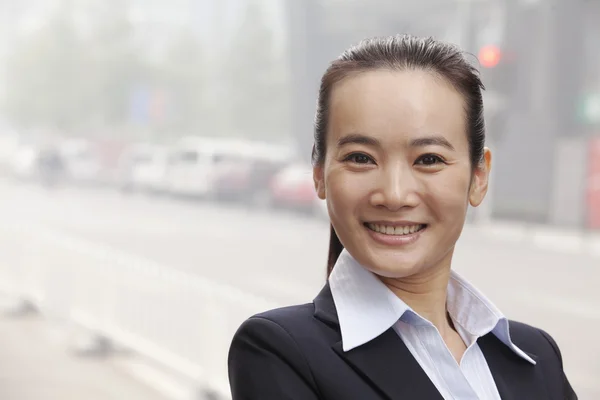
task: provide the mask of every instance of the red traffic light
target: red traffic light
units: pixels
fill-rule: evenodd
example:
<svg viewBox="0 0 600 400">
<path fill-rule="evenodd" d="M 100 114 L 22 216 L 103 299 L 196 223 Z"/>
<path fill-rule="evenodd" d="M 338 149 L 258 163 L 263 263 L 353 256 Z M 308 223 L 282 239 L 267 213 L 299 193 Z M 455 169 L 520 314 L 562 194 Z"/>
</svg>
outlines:
<svg viewBox="0 0 600 400">
<path fill-rule="evenodd" d="M 493 45 L 489 45 L 481 48 L 478 55 L 478 58 L 481 65 L 486 68 L 492 68 L 498 65 L 500 61 L 501 57 L 501 52 L 499 48 Z"/>
</svg>

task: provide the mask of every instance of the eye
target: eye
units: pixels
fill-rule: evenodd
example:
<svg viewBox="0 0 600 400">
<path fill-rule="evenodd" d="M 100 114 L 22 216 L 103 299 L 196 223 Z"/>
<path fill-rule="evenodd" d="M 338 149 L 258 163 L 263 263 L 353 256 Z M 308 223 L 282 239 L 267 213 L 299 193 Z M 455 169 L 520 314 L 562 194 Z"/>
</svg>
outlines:
<svg viewBox="0 0 600 400">
<path fill-rule="evenodd" d="M 366 164 L 373 163 L 373 159 L 369 156 L 365 154 L 361 153 L 353 153 L 345 157 L 344 161 L 348 161 L 357 164 Z"/>
<path fill-rule="evenodd" d="M 417 159 L 415 163 L 421 165 L 428 166 L 432 166 L 438 164 L 445 164 L 445 160 L 441 157 L 437 155 L 433 154 L 426 154 L 421 156 Z"/>
</svg>

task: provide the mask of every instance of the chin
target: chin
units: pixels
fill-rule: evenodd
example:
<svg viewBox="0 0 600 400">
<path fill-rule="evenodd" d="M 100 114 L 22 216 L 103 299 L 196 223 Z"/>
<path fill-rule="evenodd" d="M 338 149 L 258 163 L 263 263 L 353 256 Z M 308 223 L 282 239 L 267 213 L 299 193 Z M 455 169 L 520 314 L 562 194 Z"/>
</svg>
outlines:
<svg viewBox="0 0 600 400">
<path fill-rule="evenodd" d="M 405 254 L 399 254 L 396 252 L 385 252 L 381 255 L 379 251 L 365 258 L 365 267 L 377 275 L 388 278 L 403 278 L 411 276 L 421 271 L 423 263 L 418 259 Z"/>
<path fill-rule="evenodd" d="M 421 270 L 418 268 L 408 267 L 406 268 L 398 267 L 393 269 L 387 268 L 381 268 L 371 269 L 371 272 L 381 277 L 393 279 L 400 279 L 409 277 L 414 275 Z"/>
</svg>

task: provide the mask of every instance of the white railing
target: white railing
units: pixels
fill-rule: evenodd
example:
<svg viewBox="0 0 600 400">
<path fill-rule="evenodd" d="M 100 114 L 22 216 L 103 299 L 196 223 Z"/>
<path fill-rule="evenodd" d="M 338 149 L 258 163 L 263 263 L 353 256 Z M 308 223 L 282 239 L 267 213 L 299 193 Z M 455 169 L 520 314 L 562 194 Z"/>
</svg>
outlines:
<svg viewBox="0 0 600 400">
<path fill-rule="evenodd" d="M 198 386 L 225 399 L 229 398 L 227 371 L 227 354 L 231 339 L 239 325 L 250 315 L 277 306 L 261 297 L 242 292 L 233 287 L 210 281 L 194 275 L 181 272 L 120 252 L 116 249 L 81 241 L 76 238 L 36 226 L 5 222 L 0 225 L 0 242 L 4 246 L 0 253 L 0 289 L 19 299 L 25 299 L 49 317 L 62 319 L 82 326 L 94 333 L 147 356 L 198 382 Z"/>
</svg>

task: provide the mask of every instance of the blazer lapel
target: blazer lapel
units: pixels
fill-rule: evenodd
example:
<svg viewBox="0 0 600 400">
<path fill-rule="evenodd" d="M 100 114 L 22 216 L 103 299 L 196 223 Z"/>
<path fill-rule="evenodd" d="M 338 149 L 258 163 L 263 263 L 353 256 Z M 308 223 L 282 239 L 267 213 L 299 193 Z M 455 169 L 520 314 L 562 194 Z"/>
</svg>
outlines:
<svg viewBox="0 0 600 400">
<path fill-rule="evenodd" d="M 520 400 L 526 398 L 532 400 L 542 399 L 546 400 L 552 398 L 547 391 L 546 387 L 540 374 L 540 368 L 523 359 L 516 354 L 497 338 L 492 332 L 478 339 L 478 343 L 485 357 L 496 384 L 499 393 L 502 400 Z M 529 356 L 537 362 L 537 356 L 528 353 Z"/>
<path fill-rule="evenodd" d="M 368 343 L 347 352 L 343 352 L 341 340 L 332 347 L 340 357 L 344 359 L 364 378 L 371 382 L 384 397 L 391 399 L 420 399 L 443 400 L 441 395 L 418 363 L 393 329 L 388 329 L 384 334 Z"/>
<path fill-rule="evenodd" d="M 369 382 L 386 399 L 414 399 L 443 400 L 441 395 L 401 339 L 391 327 L 379 337 L 365 344 L 347 352 L 343 352 L 341 340 L 333 344 L 332 349 L 343 359 L 364 379 Z M 339 331 L 339 323 L 332 296 L 328 285 L 326 285 L 314 301 L 315 307 L 315 317 L 334 327 Z"/>
</svg>

